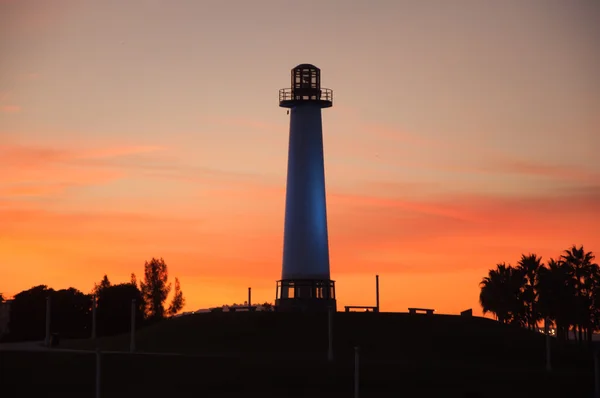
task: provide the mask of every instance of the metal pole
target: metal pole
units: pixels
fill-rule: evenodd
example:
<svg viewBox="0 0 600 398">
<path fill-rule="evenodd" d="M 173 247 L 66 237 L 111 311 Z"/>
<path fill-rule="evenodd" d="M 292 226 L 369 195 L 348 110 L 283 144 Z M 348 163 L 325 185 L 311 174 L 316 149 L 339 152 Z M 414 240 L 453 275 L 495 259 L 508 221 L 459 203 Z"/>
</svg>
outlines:
<svg viewBox="0 0 600 398">
<path fill-rule="evenodd" d="M 96 320 L 97 296 L 93 294 L 92 301 L 92 330 L 91 337 L 92 339 L 96 339 Z"/>
<path fill-rule="evenodd" d="M 101 353 L 99 348 L 97 346 L 96 351 L 96 375 L 95 392 L 95 396 L 96 398 L 100 398 L 101 396 L 101 391 L 100 387 L 101 383 Z"/>
<path fill-rule="evenodd" d="M 359 398 L 359 347 L 355 347 L 354 349 L 355 353 L 355 365 L 354 384 L 354 398 Z"/>
<path fill-rule="evenodd" d="M 95 398 L 100 398 L 101 396 L 101 353 L 99 348 L 96 348 L 96 372 L 95 393 Z"/>
<path fill-rule="evenodd" d="M 132 298 L 131 307 L 131 325 L 130 346 L 130 351 L 132 354 L 135 350 L 135 327 L 136 307 L 136 300 Z"/>
<path fill-rule="evenodd" d="M 379 290 L 379 275 L 376 275 L 376 304 L 377 312 L 381 311 L 380 310 Z"/>
<path fill-rule="evenodd" d="M 333 307 L 330 307 L 328 313 L 328 360 L 329 362 L 333 362 L 334 358 L 333 353 Z"/>
<path fill-rule="evenodd" d="M 600 398 L 600 363 L 598 353 L 599 355 L 598 348 L 594 348 L 593 352 L 594 354 L 594 375 L 595 395 L 594 393 L 595 398 Z"/>
<path fill-rule="evenodd" d="M 544 324 L 544 330 L 546 337 L 546 369 L 549 373 L 550 372 L 552 371 L 551 359 L 551 342 L 550 329 L 549 324 L 550 326 L 550 321 L 546 316 Z"/>
<path fill-rule="evenodd" d="M 248 290 L 248 310 L 250 310 L 251 304 L 251 287 L 249 287 Z"/>
<path fill-rule="evenodd" d="M 51 319 L 51 297 L 49 296 L 47 297 L 46 298 L 46 314 L 45 335 L 45 345 L 46 347 L 50 347 L 50 341 Z"/>
</svg>

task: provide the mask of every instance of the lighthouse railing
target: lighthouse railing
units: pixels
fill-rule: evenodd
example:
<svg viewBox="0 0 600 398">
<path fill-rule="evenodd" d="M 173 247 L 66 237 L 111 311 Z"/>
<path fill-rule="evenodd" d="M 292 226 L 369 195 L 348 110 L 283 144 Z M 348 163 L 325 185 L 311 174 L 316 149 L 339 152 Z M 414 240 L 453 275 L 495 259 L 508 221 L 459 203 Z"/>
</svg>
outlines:
<svg viewBox="0 0 600 398">
<path fill-rule="evenodd" d="M 302 90 L 290 88 L 279 89 L 279 101 L 305 100 L 309 101 L 312 100 L 333 102 L 333 90 L 326 88 L 322 88 L 317 90 L 313 89 Z M 317 91 L 318 95 L 314 95 L 314 91 Z M 310 93 L 309 96 L 305 94 Z"/>
</svg>

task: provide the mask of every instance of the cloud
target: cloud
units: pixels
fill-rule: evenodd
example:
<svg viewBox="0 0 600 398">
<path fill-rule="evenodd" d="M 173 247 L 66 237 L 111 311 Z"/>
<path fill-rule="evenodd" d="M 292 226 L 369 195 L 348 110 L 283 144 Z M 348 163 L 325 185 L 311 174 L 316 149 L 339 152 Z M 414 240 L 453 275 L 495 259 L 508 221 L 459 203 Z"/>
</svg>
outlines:
<svg viewBox="0 0 600 398">
<path fill-rule="evenodd" d="M 85 231 L 100 231 L 104 229 L 110 231 L 120 228 L 124 228 L 123 232 L 129 232 L 129 229 L 145 228 L 152 223 L 156 228 L 161 229 L 168 226 L 183 227 L 182 223 L 187 221 L 188 225 L 200 221 L 199 218 L 181 215 L 177 217 L 151 213 L 146 211 L 132 209 L 117 211 L 112 210 L 83 212 L 79 211 L 74 212 L 45 210 L 42 206 L 25 209 L 19 209 L 15 207 L 7 209 L 0 208 L 0 213 L 7 224 L 13 227 L 12 231 L 20 230 L 35 233 L 44 238 L 76 238 L 81 237 L 80 232 Z M 65 228 L 55 228 L 62 224 Z"/>
<path fill-rule="evenodd" d="M 2 22 L 6 24 L 6 31 L 14 34 L 35 34 L 44 33 L 52 29 L 64 19 L 68 17 L 73 6 L 72 2 L 62 0 L 54 2 L 50 5 L 43 1 L 39 2 L 35 2 L 35 6 L 32 6 L 30 2 L 15 0 L 4 0 L 0 3 L 4 7 L 1 16 L 7 15 Z"/>
<path fill-rule="evenodd" d="M 415 171 L 439 171 L 465 175 L 511 175 L 517 177 L 534 177 L 547 180 L 600 184 L 600 169 L 591 162 L 585 164 L 579 159 L 565 163 L 565 159 L 554 159 L 550 162 L 546 159 L 537 159 L 535 151 L 530 158 L 525 158 L 489 147 L 463 141 L 455 142 L 448 141 L 439 136 L 408 131 L 393 126 L 377 123 L 358 121 L 352 128 L 352 135 L 344 131 L 339 133 L 333 132 L 335 139 L 331 139 L 334 143 L 333 147 L 328 149 L 328 153 L 334 155 L 333 160 L 330 155 L 327 160 L 331 163 L 344 158 L 353 159 L 352 163 L 359 164 L 362 168 L 369 167 L 371 174 L 376 167 L 381 172 L 392 167 L 410 168 Z M 364 165 L 357 160 L 368 159 L 369 163 Z M 456 153 L 462 154 L 457 158 Z"/>
<path fill-rule="evenodd" d="M 11 103 L 11 91 L 0 91 L 0 112 L 10 114 L 14 113 L 18 113 L 22 110 L 21 106 Z"/>
<path fill-rule="evenodd" d="M 472 195 L 438 197 L 427 201 L 409 201 L 397 199 L 330 193 L 328 200 L 330 242 L 332 267 L 338 275 L 372 273 L 373 269 L 389 273 L 417 273 L 483 271 L 500 261 L 511 261 L 510 256 L 518 257 L 521 252 L 536 251 L 548 256 L 557 254 L 574 241 L 583 243 L 593 251 L 600 242 L 595 232 L 600 212 L 600 189 L 560 196 L 517 199 Z M 257 184 L 232 182 L 227 189 L 208 190 L 201 196 L 187 199 L 193 202 L 173 208 L 148 206 L 146 202 L 137 203 L 124 201 L 120 213 L 113 210 L 77 211 L 53 211 L 32 208 L 21 210 L 15 205 L 0 212 L 4 225 L 3 232 L 6 238 L 29 241 L 36 251 L 51 250 L 66 255 L 74 251 L 81 260 L 100 256 L 103 260 L 97 265 L 105 267 L 111 257 L 121 256 L 132 259 L 147 257 L 150 253 L 170 258 L 188 276 L 226 277 L 231 274 L 246 275 L 258 278 L 271 278 L 280 271 L 285 195 L 284 189 Z M 103 247 L 110 248 L 110 253 L 103 253 Z"/>
<path fill-rule="evenodd" d="M 18 80 L 25 81 L 29 81 L 38 80 L 41 76 L 41 74 L 36 72 L 29 72 L 27 73 L 23 73 L 18 75 L 17 78 Z"/>
<path fill-rule="evenodd" d="M 161 255 L 186 286 L 189 280 L 201 287 L 204 280 L 219 281 L 225 286 L 252 280 L 253 286 L 263 286 L 278 278 L 281 266 L 285 197 L 285 173 L 261 174 L 232 170 L 221 170 L 188 163 L 170 148 L 156 145 L 106 145 L 58 147 L 12 143 L 0 146 L 0 182 L 0 255 L 11 270 L 9 291 L 18 291 L 31 285 L 33 273 L 41 282 L 59 285 L 71 284 L 85 290 L 105 273 L 126 281 L 130 272 L 139 272 L 144 260 Z M 365 175 L 362 180 L 352 175 L 352 184 L 344 187 L 328 184 L 328 208 L 331 269 L 336 280 L 357 280 L 376 273 L 386 274 L 389 280 L 417 280 L 427 274 L 442 284 L 445 278 L 467 278 L 476 291 L 478 280 L 499 261 L 515 262 L 522 252 L 535 252 L 545 257 L 555 256 L 572 243 L 583 244 L 591 250 L 599 248 L 600 185 L 591 180 L 575 181 L 571 190 L 494 195 L 476 187 L 458 194 L 442 181 L 388 179 L 370 179 Z M 486 172 L 473 167 L 474 173 L 502 173 L 505 168 L 518 176 L 520 171 L 569 177 L 559 168 L 545 168 L 546 164 L 504 168 L 507 161 Z M 8 274 L 0 269 L 0 279 L 9 280 Z M 95 186 L 112 183 L 110 190 Z M 201 295 L 192 294 L 190 300 L 200 300 Z"/>
<path fill-rule="evenodd" d="M 369 272 L 370 267 L 376 265 L 390 272 L 440 272 L 446 270 L 475 269 L 489 265 L 489 261 L 505 261 L 501 254 L 510 251 L 516 255 L 525 250 L 558 251 L 574 239 L 593 246 L 600 246 L 600 237 L 595 233 L 596 225 L 600 220 L 600 193 L 592 191 L 585 193 L 578 191 L 557 196 L 510 198 L 469 194 L 451 197 L 438 197 L 429 201 L 408 203 L 404 201 L 372 198 L 352 198 L 353 206 L 351 210 L 332 199 L 330 207 L 330 229 L 333 255 L 345 263 L 354 265 L 346 267 L 347 272 Z M 355 260 L 362 259 L 362 263 Z"/>
<path fill-rule="evenodd" d="M 232 117 L 228 118 L 213 116 L 206 117 L 201 121 L 203 125 L 208 126 L 214 125 L 219 126 L 242 128 L 246 129 L 263 131 L 264 132 L 284 132 L 288 130 L 288 125 L 284 123 L 276 123 L 268 122 L 263 120 L 244 117 Z"/>
<path fill-rule="evenodd" d="M 22 108 L 20 106 L 16 105 L 2 105 L 1 108 L 0 108 L 3 113 L 7 113 L 11 114 L 13 113 L 17 113 L 21 112 Z"/>
<path fill-rule="evenodd" d="M 64 194 L 68 189 L 79 188 L 88 186 L 105 184 L 123 177 L 123 173 L 107 170 L 88 170 L 77 168 L 50 168 L 44 169 L 21 170 L 19 173 L 0 176 L 0 197 L 45 197 L 58 196 Z"/>
<path fill-rule="evenodd" d="M 382 124 L 376 123 L 371 123 L 369 124 L 364 124 L 361 128 L 366 134 L 384 139 L 392 143 L 397 143 L 428 147 L 437 147 L 446 148 L 450 146 L 450 144 L 440 140 L 436 140 L 403 130 Z"/>
<path fill-rule="evenodd" d="M 52 162 L 67 162 L 79 160 L 94 159 L 106 159 L 146 153 L 150 153 L 165 150 L 166 148 L 159 146 L 122 146 L 102 148 L 80 148 L 76 149 L 68 148 L 12 144 L 10 145 L 0 145 L 0 161 L 5 164 L 16 163 L 20 164 L 33 162 L 36 164 Z"/>
<path fill-rule="evenodd" d="M 487 164 L 480 169 L 484 172 L 501 173 L 509 173 L 545 177 L 560 180 L 596 183 L 600 184 L 600 170 L 596 172 L 579 167 L 561 164 L 548 164 L 540 162 L 536 162 L 520 159 L 512 159 L 508 158 L 500 159 L 490 159 Z"/>
<path fill-rule="evenodd" d="M 58 161 L 66 160 L 72 157 L 70 152 L 63 149 L 42 147 L 38 146 L 27 146 L 15 144 L 10 145 L 0 145 L 0 163 L 4 167 L 18 167 L 23 166 L 36 167 Z"/>
<path fill-rule="evenodd" d="M 266 286 L 279 277 L 282 253 L 285 197 L 285 184 L 255 177 L 247 180 L 236 173 L 229 177 L 204 180 L 202 175 L 190 184 L 196 186 L 193 195 L 168 197 L 160 201 L 153 197 L 117 198 L 93 204 L 80 199 L 76 206 L 52 207 L 44 203 L 20 201 L 0 196 L 0 254 L 11 273 L 10 291 L 18 291 L 39 281 L 53 285 L 71 285 L 86 290 L 105 273 L 115 280 L 127 280 L 130 271 L 140 273 L 143 261 L 155 256 L 164 256 L 173 275 L 178 275 L 184 285 L 200 289 L 204 293 L 187 292 L 191 303 L 207 300 L 203 284 L 230 286 Z M 414 281 L 429 278 L 440 286 L 451 280 L 461 280 L 463 292 L 456 292 L 454 300 L 462 306 L 476 301 L 477 283 L 490 267 L 500 261 L 515 262 L 521 253 L 536 252 L 544 257 L 555 256 L 572 243 L 583 244 L 590 250 L 598 250 L 600 239 L 597 233 L 600 210 L 600 186 L 589 184 L 570 191 L 543 196 L 509 197 L 475 194 L 420 196 L 408 199 L 386 191 L 387 184 L 375 191 L 370 185 L 358 185 L 354 194 L 331 189 L 328 193 L 329 236 L 332 276 L 339 281 L 358 281 L 377 273 L 386 275 L 386 281 Z M 66 185 L 38 184 L 36 189 L 69 189 Z M 58 153 L 37 153 L 36 157 L 62 159 L 65 154 Z M 416 297 L 389 294 L 389 302 Z M 32 187 L 22 186 L 13 194 L 27 195 Z M 182 170 L 185 177 L 192 178 L 195 173 Z M 413 190 L 429 189 L 417 184 L 411 186 Z M 9 280 L 4 271 L 0 270 L 0 277 Z M 433 284 L 422 289 L 433 289 Z"/>
<path fill-rule="evenodd" d="M 71 185 L 62 183 L 64 184 L 44 184 L 36 185 L 22 184 L 5 187 L 0 187 L 0 197 L 29 197 L 52 196 L 60 195 Z"/>
<path fill-rule="evenodd" d="M 166 148 L 161 146 L 127 146 L 123 147 L 117 147 L 102 149 L 98 149 L 83 151 L 75 156 L 78 159 L 102 159 L 120 157 L 131 155 L 157 152 L 166 150 Z"/>
<path fill-rule="evenodd" d="M 157 146 L 123 146 L 109 147 L 102 149 L 80 149 L 26 145 L 14 143 L 0 146 L 0 168 L 6 172 L 0 175 L 0 196 L 9 197 L 45 197 L 62 195 L 67 189 L 108 183 L 123 177 L 127 173 L 122 164 L 116 167 L 112 164 L 116 161 L 130 158 L 135 155 L 150 154 L 165 149 Z"/>
<path fill-rule="evenodd" d="M 455 204 L 451 205 L 440 203 L 388 198 L 384 197 L 330 194 L 330 199 L 333 205 L 350 206 L 360 208 L 365 208 L 378 209 L 382 211 L 390 210 L 393 211 L 403 211 L 408 213 L 433 215 L 443 217 L 460 220 L 467 220 L 472 221 L 472 217 L 469 216 L 469 213 Z"/>
</svg>

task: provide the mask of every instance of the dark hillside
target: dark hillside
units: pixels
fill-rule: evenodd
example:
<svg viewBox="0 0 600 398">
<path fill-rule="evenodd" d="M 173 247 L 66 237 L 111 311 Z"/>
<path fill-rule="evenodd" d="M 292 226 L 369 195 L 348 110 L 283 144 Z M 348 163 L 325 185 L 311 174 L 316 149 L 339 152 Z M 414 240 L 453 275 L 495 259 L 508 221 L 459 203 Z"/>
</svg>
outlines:
<svg viewBox="0 0 600 398">
<path fill-rule="evenodd" d="M 138 351 L 183 352 L 188 356 L 163 356 L 136 354 L 106 354 L 102 356 L 103 398 L 141 396 L 148 398 L 170 396 L 179 397 L 236 397 L 249 394 L 263 398 L 285 398 L 289 397 L 334 398 L 351 396 L 353 385 L 353 346 L 360 345 L 360 371 L 361 397 L 428 397 L 485 398 L 526 397 L 560 398 L 591 395 L 593 388 L 592 362 L 586 351 L 575 346 L 554 347 L 555 369 L 550 375 L 544 369 L 544 336 L 481 318 L 463 318 L 456 316 L 412 316 L 407 314 L 339 313 L 335 314 L 335 342 L 336 360 L 332 365 L 326 361 L 327 341 L 327 317 L 320 315 L 269 313 L 212 313 L 171 319 L 139 331 L 137 335 Z M 95 355 L 90 353 L 44 352 L 0 352 L 0 372 L 3 390 L 29 396 L 93 397 Z M 100 340 L 102 349 L 128 350 L 129 335 Z M 65 346 L 91 348 L 94 343 L 84 340 L 65 342 Z"/>
<path fill-rule="evenodd" d="M 443 315 L 428 316 L 391 313 L 336 313 L 334 317 L 334 349 L 337 356 L 353 356 L 353 347 L 359 345 L 363 357 L 384 360 L 409 360 L 417 362 L 447 362 L 468 364 L 473 362 L 500 365 L 544 367 L 545 357 L 545 337 L 541 334 L 501 324 L 487 318 Z M 171 319 L 139 331 L 136 338 L 136 346 L 139 351 L 154 352 L 176 352 L 192 354 L 219 354 L 226 353 L 237 355 L 295 354 L 305 356 L 324 356 L 327 351 L 327 316 L 320 314 L 298 314 L 259 312 L 255 313 L 238 312 L 199 314 Z M 561 349 L 555 344 L 554 358 L 558 365 L 573 366 L 577 364 L 587 366 L 577 348 Z M 102 349 L 127 351 L 129 346 L 129 334 L 99 340 Z M 93 342 L 84 340 L 65 342 L 66 346 L 81 348 L 93 348 Z"/>
</svg>

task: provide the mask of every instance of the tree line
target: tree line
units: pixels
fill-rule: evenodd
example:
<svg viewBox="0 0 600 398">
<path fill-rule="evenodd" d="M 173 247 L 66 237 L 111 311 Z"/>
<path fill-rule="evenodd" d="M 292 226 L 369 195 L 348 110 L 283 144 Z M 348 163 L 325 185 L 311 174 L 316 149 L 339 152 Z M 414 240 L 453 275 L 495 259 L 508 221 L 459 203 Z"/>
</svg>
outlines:
<svg viewBox="0 0 600 398">
<path fill-rule="evenodd" d="M 113 284 L 105 274 L 88 295 L 74 288 L 55 290 L 45 285 L 40 285 L 16 294 L 10 305 L 10 315 L 7 335 L 2 338 L 6 341 L 42 340 L 45 335 L 46 309 L 46 298 L 50 296 L 51 312 L 51 331 L 67 338 L 82 338 L 91 337 L 93 300 L 96 300 L 96 336 L 105 336 L 123 333 L 130 331 L 131 303 L 134 298 L 136 305 L 135 312 L 136 326 L 140 327 L 174 315 L 182 310 L 185 301 L 178 278 L 174 278 L 174 286 L 168 281 L 168 267 L 163 259 L 152 258 L 144 263 L 144 278 L 140 283 L 132 272 L 130 282 Z M 173 289 L 172 299 L 167 307 L 167 299 Z"/>
<path fill-rule="evenodd" d="M 523 254 L 515 266 L 503 263 L 497 264 L 480 283 L 481 289 L 479 299 L 484 313 L 493 313 L 501 323 L 516 325 L 534 330 L 539 323 L 546 319 L 556 328 L 556 336 L 561 341 L 569 341 L 569 331 L 573 331 L 577 342 L 592 341 L 592 334 L 600 329 L 600 267 L 594 262 L 595 256 L 593 252 L 586 251 L 583 246 L 574 245 L 555 258 L 550 258 L 544 263 L 541 258 L 535 254 Z"/>
</svg>

